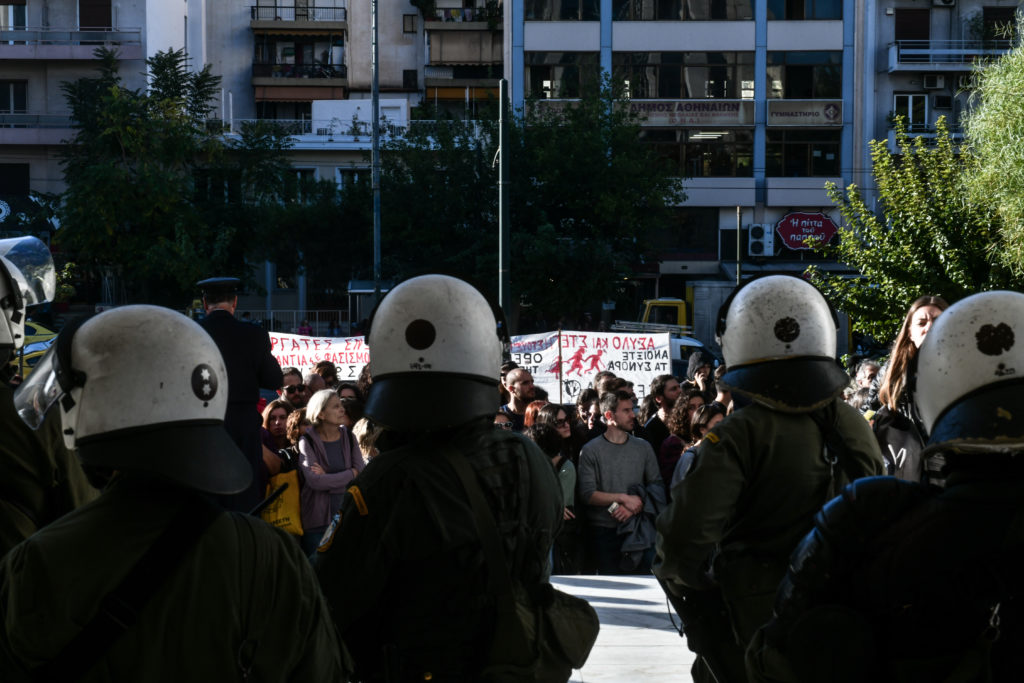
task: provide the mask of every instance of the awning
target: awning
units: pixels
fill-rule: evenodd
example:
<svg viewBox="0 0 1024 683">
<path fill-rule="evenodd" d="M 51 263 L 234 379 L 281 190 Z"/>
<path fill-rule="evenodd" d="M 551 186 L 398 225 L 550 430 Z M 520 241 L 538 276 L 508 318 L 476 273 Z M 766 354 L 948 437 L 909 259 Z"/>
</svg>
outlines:
<svg viewBox="0 0 1024 683">
<path fill-rule="evenodd" d="M 429 100 L 435 99 L 442 100 L 459 100 L 464 101 L 466 98 L 467 87 L 450 86 L 452 87 L 426 87 L 426 98 Z M 485 100 L 492 97 L 497 99 L 499 95 L 497 88 L 491 88 L 468 86 L 470 100 L 475 99 Z"/>
<path fill-rule="evenodd" d="M 304 86 L 254 86 L 254 92 L 255 100 L 260 101 L 289 102 L 307 102 L 315 100 L 334 100 L 345 99 L 346 88 L 342 86 Z"/>
</svg>

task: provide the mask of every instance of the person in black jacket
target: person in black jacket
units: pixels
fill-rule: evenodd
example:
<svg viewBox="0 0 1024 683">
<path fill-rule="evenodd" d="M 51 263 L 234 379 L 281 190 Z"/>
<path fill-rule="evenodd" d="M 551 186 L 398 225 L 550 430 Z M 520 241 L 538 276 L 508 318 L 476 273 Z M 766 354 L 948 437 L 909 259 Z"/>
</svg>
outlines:
<svg viewBox="0 0 1024 683">
<path fill-rule="evenodd" d="M 222 355 L 227 369 L 229 393 L 225 427 L 232 439 L 243 453 L 253 468 L 253 481 L 249 488 L 224 500 L 225 507 L 239 511 L 249 511 L 264 498 L 268 475 L 263 459 L 260 430 L 261 420 L 257 408 L 260 388 L 275 390 L 284 385 L 281 367 L 271 353 L 271 343 L 267 332 L 253 325 L 239 321 L 233 316 L 237 305 L 237 291 L 240 281 L 236 278 L 209 278 L 196 284 L 203 290 L 203 300 L 206 317 L 199 323 L 214 340 Z"/>
</svg>

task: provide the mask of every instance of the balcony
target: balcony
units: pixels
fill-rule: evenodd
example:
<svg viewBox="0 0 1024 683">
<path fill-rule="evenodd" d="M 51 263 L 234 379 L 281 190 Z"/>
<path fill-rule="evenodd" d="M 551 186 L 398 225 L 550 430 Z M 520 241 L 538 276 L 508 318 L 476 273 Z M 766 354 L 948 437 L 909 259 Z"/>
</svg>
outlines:
<svg viewBox="0 0 1024 683">
<path fill-rule="evenodd" d="M 250 26 L 253 30 L 268 31 L 284 31 L 289 32 L 326 29 L 330 30 L 345 29 L 347 25 L 347 9 L 343 6 L 307 6 L 250 6 Z"/>
<path fill-rule="evenodd" d="M 345 99 L 348 84 L 347 73 L 347 66 L 343 64 L 319 64 L 307 65 L 285 64 L 252 63 L 252 83 L 256 100 L 261 101 L 307 101 L 333 99 Z"/>
<path fill-rule="evenodd" d="M 44 115 L 23 113 L 0 113 L 0 145 L 59 145 L 74 137 L 75 133 L 69 116 Z"/>
<path fill-rule="evenodd" d="M 908 126 L 908 136 L 912 142 L 917 138 L 923 138 L 925 146 L 934 146 L 937 134 L 934 124 L 912 124 Z M 962 143 L 964 136 L 962 128 L 958 126 L 951 126 L 949 129 L 950 137 L 955 146 Z M 888 149 L 892 154 L 899 154 L 896 138 L 896 132 L 893 128 L 888 131 L 887 141 Z"/>
<path fill-rule="evenodd" d="M 327 120 L 243 119 L 235 119 L 231 124 L 228 136 L 237 134 L 245 123 L 274 124 L 282 132 L 290 136 L 293 150 L 320 150 L 318 149 L 366 151 L 370 148 L 372 132 L 370 121 L 356 121 L 335 118 Z M 384 122 L 380 127 L 381 141 L 404 135 L 405 131 L 404 127 Z"/>
<path fill-rule="evenodd" d="M 81 60 L 95 60 L 94 50 L 101 46 L 117 50 L 120 60 L 143 59 L 141 39 L 142 31 L 137 28 L 128 28 L 108 30 L 92 29 L 32 28 L 34 27 L 0 30 L 0 59 Z"/>
<path fill-rule="evenodd" d="M 436 8 L 434 14 L 425 18 L 425 30 L 433 31 L 501 30 L 503 26 L 503 7 L 500 4 L 473 8 Z"/>
<path fill-rule="evenodd" d="M 1007 40 L 970 40 L 966 41 L 936 40 L 921 41 L 913 40 L 899 41 L 889 45 L 888 58 L 888 72 L 907 71 L 917 72 L 926 71 L 972 71 L 977 62 L 999 57 L 1010 49 L 1012 43 Z"/>
</svg>

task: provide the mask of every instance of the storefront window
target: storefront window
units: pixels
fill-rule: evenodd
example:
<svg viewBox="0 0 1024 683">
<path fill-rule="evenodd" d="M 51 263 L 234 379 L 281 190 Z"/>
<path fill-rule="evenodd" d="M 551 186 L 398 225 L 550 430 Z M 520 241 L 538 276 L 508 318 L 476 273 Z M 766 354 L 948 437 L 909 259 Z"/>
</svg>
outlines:
<svg viewBox="0 0 1024 683">
<path fill-rule="evenodd" d="M 613 0 L 613 18 L 617 21 L 644 21 L 655 20 L 660 21 L 683 20 L 753 20 L 752 0 Z"/>
<path fill-rule="evenodd" d="M 634 99 L 753 99 L 754 52 L 640 52 L 635 53 L 613 53 L 613 72 L 617 80 L 625 84 L 629 96 Z"/>
<path fill-rule="evenodd" d="M 773 177 L 832 177 L 840 175 L 840 154 L 841 130 L 801 129 L 788 129 L 786 130 L 768 130 L 766 134 L 766 175 Z"/>
<path fill-rule="evenodd" d="M 768 52 L 767 70 L 768 98 L 777 99 L 840 99 L 842 90 L 842 52 L 797 52 Z"/>
<path fill-rule="evenodd" d="M 524 56 L 525 68 L 525 81 L 528 88 L 527 97 L 538 98 L 578 98 L 584 85 L 590 83 L 597 83 L 600 71 L 598 53 L 548 52 L 525 52 Z"/>
<path fill-rule="evenodd" d="M 554 21 L 570 20 L 600 21 L 600 5 L 599 0 L 526 0 L 524 6 L 525 20 Z"/>
<path fill-rule="evenodd" d="M 733 129 L 701 130 L 666 128 L 644 128 L 640 134 L 640 140 L 652 146 L 671 171 L 685 177 L 752 177 L 753 140 L 752 132 L 747 129 Z"/>
<path fill-rule="evenodd" d="M 837 20 L 842 19 L 842 0 L 767 0 L 768 20 L 774 20 Z"/>
</svg>

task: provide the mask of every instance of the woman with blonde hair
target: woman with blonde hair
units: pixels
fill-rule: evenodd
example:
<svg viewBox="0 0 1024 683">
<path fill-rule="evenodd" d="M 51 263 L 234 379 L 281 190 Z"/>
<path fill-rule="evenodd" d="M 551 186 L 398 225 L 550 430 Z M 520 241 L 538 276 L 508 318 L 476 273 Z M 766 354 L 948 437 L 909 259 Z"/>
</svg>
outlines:
<svg viewBox="0 0 1024 683">
<path fill-rule="evenodd" d="M 920 346 L 935 320 L 948 308 L 948 303 L 939 296 L 921 296 L 911 304 L 893 344 L 889 360 L 878 373 L 872 386 L 872 392 L 877 391 L 877 399 L 872 400 L 872 406 L 878 408 L 874 418 L 873 428 L 886 464 L 888 474 L 907 480 L 939 483 L 941 479 L 939 471 L 944 463 L 939 455 L 926 463 L 918 457 L 928 436 L 919 418 L 912 394 L 907 386 L 916 374 L 916 357 Z"/>
<path fill-rule="evenodd" d="M 341 399 L 333 390 L 324 389 L 313 395 L 306 407 L 306 415 L 312 424 L 299 440 L 300 464 L 305 482 L 300 492 L 302 521 L 304 529 L 303 548 L 308 554 L 314 551 L 335 512 L 340 508 L 341 500 L 349 485 L 363 469 L 365 465 L 356 439 L 344 424 L 346 418 Z"/>
</svg>

